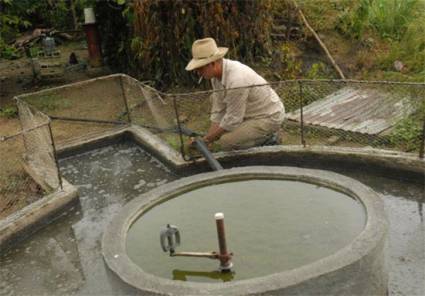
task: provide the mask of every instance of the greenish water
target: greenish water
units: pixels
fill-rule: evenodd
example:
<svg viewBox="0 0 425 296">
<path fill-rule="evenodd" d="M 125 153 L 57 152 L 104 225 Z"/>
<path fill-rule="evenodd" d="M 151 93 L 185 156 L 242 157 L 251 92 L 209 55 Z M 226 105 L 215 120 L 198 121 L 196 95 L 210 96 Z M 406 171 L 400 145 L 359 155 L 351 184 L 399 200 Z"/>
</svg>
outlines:
<svg viewBox="0 0 425 296">
<path fill-rule="evenodd" d="M 248 180 L 207 186 L 185 193 L 153 208 L 139 218 L 130 228 L 127 240 L 127 248 L 130 258 L 146 272 L 168 279 L 208 282 L 239 280 L 262 276 L 296 268 L 330 255 L 350 243 L 364 228 L 366 219 L 364 207 L 357 201 L 346 195 L 328 188 L 301 182 L 282 180 Z M 178 226 L 183 241 L 176 251 L 218 251 L 217 235 L 214 217 L 215 212 L 223 212 L 225 216 L 226 236 L 229 251 L 233 252 L 234 273 L 228 274 L 221 274 L 216 271 L 219 264 L 218 260 L 201 258 L 171 257 L 162 251 L 159 241 L 160 230 L 168 223 Z"/>
</svg>

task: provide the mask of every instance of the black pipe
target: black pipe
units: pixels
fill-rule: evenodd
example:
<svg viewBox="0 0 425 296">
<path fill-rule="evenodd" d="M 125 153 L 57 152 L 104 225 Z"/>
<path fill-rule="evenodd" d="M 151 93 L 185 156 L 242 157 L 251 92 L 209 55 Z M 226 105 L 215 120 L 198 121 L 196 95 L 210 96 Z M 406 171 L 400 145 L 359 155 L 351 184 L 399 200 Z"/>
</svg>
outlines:
<svg viewBox="0 0 425 296">
<path fill-rule="evenodd" d="M 185 135 L 189 137 L 192 137 L 203 136 L 203 134 L 196 132 L 188 128 L 183 125 L 180 125 L 180 127 L 177 127 L 177 131 L 180 132 Z"/>
<path fill-rule="evenodd" d="M 203 136 L 201 134 L 190 129 L 182 125 L 181 124 L 178 128 L 180 133 L 190 137 L 195 137 L 194 144 L 198 151 L 202 154 L 209 164 L 213 170 L 222 170 L 223 168 L 219 162 L 214 158 L 212 154 L 209 150 L 206 144 L 199 136 Z"/>
<path fill-rule="evenodd" d="M 195 138 L 194 144 L 195 146 L 198 150 L 205 158 L 211 167 L 212 169 L 217 171 L 219 170 L 223 170 L 223 168 L 219 162 L 215 159 L 210 151 L 209 151 L 207 146 L 203 140 L 199 138 Z"/>
</svg>

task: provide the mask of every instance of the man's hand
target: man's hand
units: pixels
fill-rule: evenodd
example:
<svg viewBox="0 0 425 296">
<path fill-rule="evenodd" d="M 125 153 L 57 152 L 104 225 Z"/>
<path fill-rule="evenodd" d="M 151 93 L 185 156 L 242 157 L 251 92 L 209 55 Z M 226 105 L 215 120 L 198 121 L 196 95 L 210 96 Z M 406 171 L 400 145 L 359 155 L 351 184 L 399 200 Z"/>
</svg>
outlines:
<svg viewBox="0 0 425 296">
<path fill-rule="evenodd" d="M 213 142 L 210 142 L 206 137 L 205 135 L 202 139 L 205 143 L 206 144 L 208 149 L 211 150 L 212 148 Z"/>
<path fill-rule="evenodd" d="M 196 138 L 194 137 L 190 137 L 188 141 L 188 144 L 187 145 L 191 148 L 194 146 Z"/>
<path fill-rule="evenodd" d="M 194 137 L 190 137 L 189 142 L 188 140 L 188 145 L 190 149 L 194 149 L 195 148 L 195 144 L 196 138 Z M 208 149 L 211 149 L 213 143 L 208 141 L 205 136 L 204 138 L 203 136 L 202 141 L 207 145 Z"/>
</svg>

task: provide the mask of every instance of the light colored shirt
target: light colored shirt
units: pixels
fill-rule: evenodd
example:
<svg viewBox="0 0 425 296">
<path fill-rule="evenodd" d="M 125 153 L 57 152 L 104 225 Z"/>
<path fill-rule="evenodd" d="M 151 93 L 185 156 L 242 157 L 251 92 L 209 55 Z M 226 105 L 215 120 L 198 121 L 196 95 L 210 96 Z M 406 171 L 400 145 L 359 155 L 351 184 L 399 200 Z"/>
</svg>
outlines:
<svg viewBox="0 0 425 296">
<path fill-rule="evenodd" d="M 273 89 L 268 85 L 266 80 L 249 67 L 237 61 L 227 59 L 223 59 L 222 77 L 221 81 L 215 78 L 210 79 L 214 91 L 212 95 L 212 106 L 210 119 L 212 122 L 219 123 L 220 127 L 228 131 L 235 130 L 243 121 L 251 119 L 269 118 L 279 124 L 283 121 L 285 113 L 284 107 L 282 101 Z"/>
</svg>

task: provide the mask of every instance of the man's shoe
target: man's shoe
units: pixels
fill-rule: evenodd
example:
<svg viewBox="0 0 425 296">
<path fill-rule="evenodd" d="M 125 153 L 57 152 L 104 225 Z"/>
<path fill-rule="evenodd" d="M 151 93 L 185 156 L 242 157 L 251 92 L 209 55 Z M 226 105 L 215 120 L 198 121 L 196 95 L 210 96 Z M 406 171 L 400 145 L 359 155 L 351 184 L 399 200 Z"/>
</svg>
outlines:
<svg viewBox="0 0 425 296">
<path fill-rule="evenodd" d="M 277 131 L 268 136 L 264 142 L 259 146 L 267 146 L 280 145 L 282 140 L 281 138 L 280 131 Z"/>
</svg>

